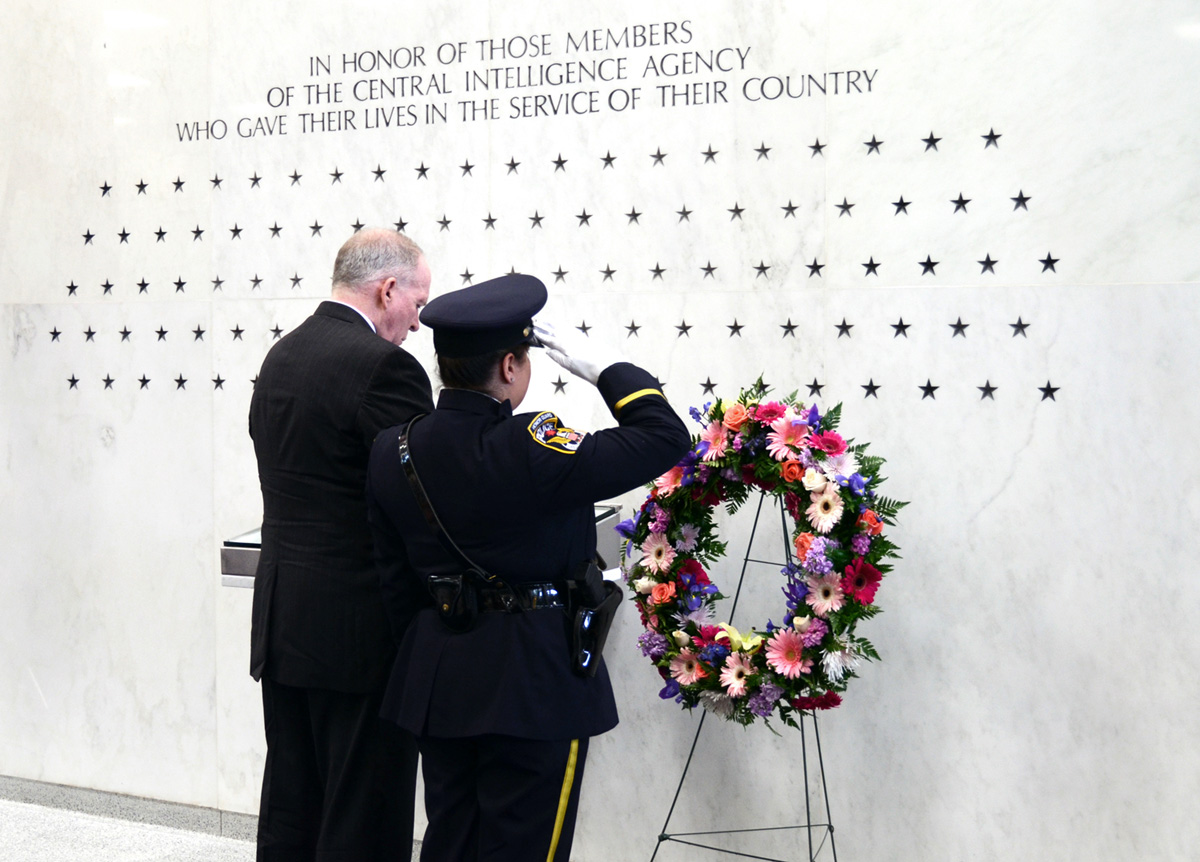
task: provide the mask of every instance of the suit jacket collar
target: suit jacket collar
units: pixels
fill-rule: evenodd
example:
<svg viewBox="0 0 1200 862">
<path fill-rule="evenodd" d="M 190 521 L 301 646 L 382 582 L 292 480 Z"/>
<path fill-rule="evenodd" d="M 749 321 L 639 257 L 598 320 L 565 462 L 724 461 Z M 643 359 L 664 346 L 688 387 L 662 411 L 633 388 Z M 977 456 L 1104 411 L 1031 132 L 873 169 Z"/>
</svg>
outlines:
<svg viewBox="0 0 1200 862">
<path fill-rule="evenodd" d="M 507 400 L 503 402 L 498 402 L 489 395 L 477 391 L 462 389 L 444 389 L 440 392 L 437 408 L 455 410 L 499 418 L 506 418 L 513 416 L 511 403 Z"/>
<path fill-rule="evenodd" d="M 357 310 L 338 302 L 326 300 L 322 301 L 314 313 L 319 315 L 333 318 L 361 326 L 369 331 L 373 331 L 363 316 Z"/>
</svg>

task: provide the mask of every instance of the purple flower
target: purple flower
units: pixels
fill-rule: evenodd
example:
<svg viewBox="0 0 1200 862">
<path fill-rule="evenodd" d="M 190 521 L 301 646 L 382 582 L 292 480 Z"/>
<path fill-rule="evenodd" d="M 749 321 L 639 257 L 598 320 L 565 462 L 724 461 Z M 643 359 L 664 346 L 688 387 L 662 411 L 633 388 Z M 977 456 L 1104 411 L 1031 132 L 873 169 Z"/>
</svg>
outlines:
<svg viewBox="0 0 1200 862">
<path fill-rule="evenodd" d="M 806 420 L 808 425 L 813 428 L 817 428 L 821 420 L 821 415 L 815 403 L 810 408 Z"/>
<path fill-rule="evenodd" d="M 635 532 L 635 522 L 633 518 L 628 518 L 618 523 L 614 529 L 619 535 L 626 539 L 630 539 L 634 538 Z"/>
<path fill-rule="evenodd" d="M 659 697 L 665 700 L 673 698 L 679 699 L 681 697 L 680 692 L 680 685 L 675 679 L 669 679 L 659 693 Z"/>
<path fill-rule="evenodd" d="M 760 717 L 768 717 L 773 710 L 775 704 L 779 699 L 783 692 L 780 687 L 770 683 L 765 683 L 760 688 L 749 700 L 748 707 L 753 714 Z"/>
<path fill-rule="evenodd" d="M 668 649 L 668 643 L 665 636 L 656 632 L 646 631 L 638 639 L 638 645 L 644 655 L 655 661 L 661 659 L 666 653 Z"/>
<path fill-rule="evenodd" d="M 869 551 L 871 543 L 871 539 L 869 535 L 865 533 L 858 533 L 852 539 L 850 545 L 852 552 L 858 556 L 865 556 Z"/>
<path fill-rule="evenodd" d="M 814 647 L 820 644 L 828 630 L 827 624 L 819 618 L 813 618 L 809 624 L 808 629 L 802 635 L 802 640 L 805 647 Z"/>
<path fill-rule="evenodd" d="M 729 648 L 719 644 L 710 644 L 699 651 L 698 655 L 701 660 L 715 667 L 721 666 L 730 653 Z"/>
<path fill-rule="evenodd" d="M 689 414 L 693 420 L 702 425 L 706 425 L 708 424 L 698 408 L 694 406 L 689 408 Z"/>
</svg>

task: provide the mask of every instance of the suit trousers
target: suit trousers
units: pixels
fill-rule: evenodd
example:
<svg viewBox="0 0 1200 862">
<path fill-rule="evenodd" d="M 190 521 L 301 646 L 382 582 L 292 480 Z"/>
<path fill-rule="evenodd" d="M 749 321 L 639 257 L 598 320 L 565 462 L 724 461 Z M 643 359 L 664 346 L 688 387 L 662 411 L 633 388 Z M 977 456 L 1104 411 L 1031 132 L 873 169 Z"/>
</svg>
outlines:
<svg viewBox="0 0 1200 862">
<path fill-rule="evenodd" d="M 266 677 L 261 680 L 267 748 L 258 829 L 258 861 L 263 862 L 395 862 L 411 858 L 417 749 L 413 735 L 378 717 L 382 692 L 350 693 L 285 686 Z"/>
<path fill-rule="evenodd" d="M 421 862 L 565 862 L 569 860 L 587 750 L 588 739 L 555 741 L 532 740 L 496 735 L 446 739 L 425 737 L 419 739 L 425 788 L 425 803 L 429 824 L 422 843 Z"/>
</svg>

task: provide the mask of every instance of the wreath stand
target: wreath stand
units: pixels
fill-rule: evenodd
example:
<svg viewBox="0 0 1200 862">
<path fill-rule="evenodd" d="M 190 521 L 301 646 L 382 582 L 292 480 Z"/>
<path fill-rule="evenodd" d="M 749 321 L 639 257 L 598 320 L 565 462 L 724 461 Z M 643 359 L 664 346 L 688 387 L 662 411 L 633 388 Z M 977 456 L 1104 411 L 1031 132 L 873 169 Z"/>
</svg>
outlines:
<svg viewBox="0 0 1200 862">
<path fill-rule="evenodd" d="M 836 848 L 816 715 L 814 711 L 800 712 L 801 747 L 804 781 L 805 818 L 803 822 L 795 825 L 774 827 L 671 833 L 668 828 L 691 764 L 707 714 L 706 709 L 702 714 L 669 811 L 660 832 L 650 862 L 654 862 L 658 852 L 667 841 L 699 848 L 714 850 L 728 855 L 771 862 L 789 862 L 784 860 L 742 852 L 699 842 L 691 839 L 711 840 L 710 836 L 798 830 L 805 830 L 807 837 L 808 861 L 815 862 L 828 840 L 833 862 L 837 862 Z M 811 721 L 822 795 L 824 803 L 826 822 L 814 824 L 810 790 L 806 717 Z M 751 558 L 754 539 L 766 497 L 766 492 L 761 492 L 756 513 L 729 617 L 731 625 L 748 564 L 785 565 L 777 562 Z M 781 497 L 779 505 L 787 564 L 793 560 L 788 535 L 786 508 Z"/>
</svg>

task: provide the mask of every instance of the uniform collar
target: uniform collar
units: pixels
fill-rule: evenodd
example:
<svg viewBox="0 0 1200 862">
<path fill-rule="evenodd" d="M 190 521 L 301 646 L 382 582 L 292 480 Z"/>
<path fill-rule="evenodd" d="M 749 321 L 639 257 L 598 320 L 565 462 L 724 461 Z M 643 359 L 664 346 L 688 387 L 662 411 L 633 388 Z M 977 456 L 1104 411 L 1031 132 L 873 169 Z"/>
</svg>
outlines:
<svg viewBox="0 0 1200 862">
<path fill-rule="evenodd" d="M 439 409 L 458 410 L 483 415 L 504 418 L 512 416 L 512 410 L 511 403 L 507 400 L 499 402 L 488 394 L 472 390 L 447 388 L 441 391 L 437 405 Z"/>
</svg>

